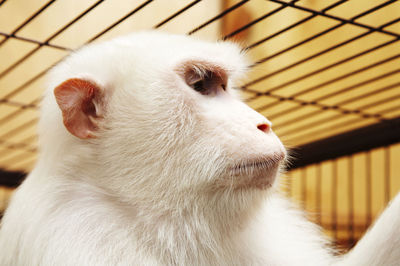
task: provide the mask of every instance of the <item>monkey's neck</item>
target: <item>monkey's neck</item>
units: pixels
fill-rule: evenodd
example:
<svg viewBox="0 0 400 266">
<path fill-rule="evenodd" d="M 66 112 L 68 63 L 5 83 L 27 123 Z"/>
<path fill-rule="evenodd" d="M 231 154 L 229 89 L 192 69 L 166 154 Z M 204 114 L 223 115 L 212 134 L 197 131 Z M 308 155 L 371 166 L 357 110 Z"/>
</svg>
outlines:
<svg viewBox="0 0 400 266">
<path fill-rule="evenodd" d="M 169 265 L 218 265 L 218 261 L 225 265 L 230 261 L 234 264 L 238 264 L 238 257 L 245 257 L 241 253 L 245 252 L 243 247 L 244 243 L 240 238 L 241 233 L 256 210 L 261 193 L 251 193 L 243 191 L 238 195 L 220 192 L 206 196 L 188 197 L 187 201 L 179 206 L 156 210 L 150 206 L 142 212 L 146 215 L 137 215 L 135 229 L 140 246 L 149 249 L 158 258 L 163 258 L 162 264 Z"/>
</svg>

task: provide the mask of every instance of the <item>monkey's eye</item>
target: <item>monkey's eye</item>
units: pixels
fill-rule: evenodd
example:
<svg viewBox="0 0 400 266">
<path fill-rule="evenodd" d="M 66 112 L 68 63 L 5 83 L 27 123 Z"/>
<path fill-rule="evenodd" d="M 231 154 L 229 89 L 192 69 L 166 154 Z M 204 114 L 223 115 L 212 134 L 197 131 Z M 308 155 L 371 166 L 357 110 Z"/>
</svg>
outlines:
<svg viewBox="0 0 400 266">
<path fill-rule="evenodd" d="M 226 76 L 221 72 L 205 69 L 200 68 L 202 67 L 196 67 L 194 66 L 185 70 L 184 74 L 184 78 L 187 84 L 190 88 L 203 95 L 211 96 L 215 95 L 221 91 L 226 89 Z"/>
<path fill-rule="evenodd" d="M 191 85 L 192 88 L 196 91 L 202 94 L 208 94 L 208 90 L 205 84 L 205 81 L 204 80 L 200 80 Z"/>
</svg>

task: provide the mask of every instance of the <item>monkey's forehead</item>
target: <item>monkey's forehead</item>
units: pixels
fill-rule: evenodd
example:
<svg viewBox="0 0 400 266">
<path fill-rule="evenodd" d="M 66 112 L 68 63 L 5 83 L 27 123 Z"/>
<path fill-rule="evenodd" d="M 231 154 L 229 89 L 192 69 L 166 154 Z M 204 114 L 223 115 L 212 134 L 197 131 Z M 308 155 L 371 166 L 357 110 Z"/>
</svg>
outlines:
<svg viewBox="0 0 400 266">
<path fill-rule="evenodd" d="M 235 43 L 218 41 L 219 42 L 212 42 L 204 41 L 192 36 L 170 34 L 157 31 L 144 31 L 117 38 L 112 41 L 108 42 L 108 44 L 117 46 L 121 49 L 125 49 L 129 50 L 133 49 L 134 54 L 136 50 L 144 58 L 154 58 L 158 57 L 172 62 L 189 57 L 188 59 L 195 57 L 211 60 L 229 61 L 233 58 L 239 60 L 244 60 L 243 52 L 241 50 Z"/>
<path fill-rule="evenodd" d="M 50 79 L 57 79 L 56 83 L 68 78 L 75 77 L 79 77 L 86 74 L 93 76 L 100 82 L 107 77 L 113 76 L 109 73 L 119 73 L 130 74 L 135 72 L 145 74 L 146 70 L 159 71 L 163 71 L 173 69 L 182 64 L 188 61 L 196 61 L 209 62 L 217 65 L 226 70 L 227 74 L 232 78 L 239 76 L 247 69 L 247 61 L 239 46 L 231 42 L 209 42 L 200 40 L 189 36 L 169 34 L 156 31 L 147 31 L 134 33 L 107 41 L 88 45 L 78 50 L 70 55 L 53 69 L 50 74 Z"/>
</svg>

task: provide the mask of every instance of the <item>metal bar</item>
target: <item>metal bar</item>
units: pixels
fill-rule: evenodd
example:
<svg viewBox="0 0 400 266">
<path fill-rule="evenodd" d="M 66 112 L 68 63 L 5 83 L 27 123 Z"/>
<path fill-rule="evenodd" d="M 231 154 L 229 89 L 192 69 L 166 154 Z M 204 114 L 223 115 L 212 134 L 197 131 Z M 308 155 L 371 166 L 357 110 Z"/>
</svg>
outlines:
<svg viewBox="0 0 400 266">
<path fill-rule="evenodd" d="M 105 0 L 99 0 L 91 6 L 85 10 L 79 15 L 72 20 L 61 28 L 56 32 L 49 37 L 43 42 L 38 44 L 38 46 L 26 54 L 24 56 L 0 73 L 0 78 L 1 78 L 17 67 L 19 65 L 30 57 L 45 45 L 51 47 L 52 45 L 48 43 L 52 40 L 71 26 L 103 2 Z M 71 48 L 67 50 L 71 51 Z"/>
<path fill-rule="evenodd" d="M 343 3 L 348 2 L 348 0 L 340 0 L 321 10 L 322 13 L 325 13 L 327 11 L 340 5 Z"/>
<path fill-rule="evenodd" d="M 356 74 L 358 74 L 365 71 L 378 66 L 394 60 L 398 58 L 400 58 L 400 54 L 399 54 L 392 56 L 371 64 L 345 74 L 335 78 L 319 84 L 308 88 L 298 93 L 293 94 L 292 97 L 297 97 L 299 96 L 321 88 L 325 86 L 344 79 Z"/>
<path fill-rule="evenodd" d="M 28 104 L 12 101 L 11 101 L 7 99 L 0 99 L 0 104 L 4 104 L 12 106 L 17 106 L 23 109 L 27 109 L 29 108 L 36 109 L 40 108 L 36 105 L 34 104 Z"/>
<path fill-rule="evenodd" d="M 65 51 L 70 51 L 71 49 L 69 48 L 57 45 L 50 44 L 46 44 L 43 42 L 42 42 L 35 40 L 23 37 L 17 36 L 13 36 L 9 34 L 2 32 L 0 32 L 0 36 L 1 35 L 7 38 L 5 39 L 11 38 L 27 42 L 39 45 L 46 46 L 57 49 Z"/>
<path fill-rule="evenodd" d="M 338 229 L 337 226 L 337 184 L 338 186 L 337 168 L 338 168 L 336 160 L 333 160 L 332 167 L 332 177 L 331 196 L 332 203 L 331 209 L 332 225 L 332 229 L 334 236 L 335 242 L 337 242 Z"/>
<path fill-rule="evenodd" d="M 299 104 L 303 106 L 309 105 L 318 107 L 322 110 L 335 110 L 343 114 L 356 114 L 364 118 L 373 118 L 382 119 L 379 115 L 375 114 L 364 113 L 360 110 L 358 109 L 356 110 L 346 109 L 336 105 L 334 106 L 327 105 L 323 104 L 313 101 L 306 101 L 299 99 L 290 97 L 286 97 L 279 95 L 270 93 L 268 96 L 271 97 L 278 99 L 279 101 L 278 101 L 273 104 L 279 103 L 280 100 L 281 101 L 291 101 Z M 259 112 L 263 110 L 264 106 L 260 108 L 256 108 L 255 110 L 259 111 Z M 272 107 L 272 104 L 268 105 Z M 283 124 L 279 125 L 281 127 L 282 125 Z"/>
<path fill-rule="evenodd" d="M 382 79 L 393 75 L 396 74 L 400 73 L 400 69 L 396 69 L 394 70 L 386 73 L 369 79 L 363 81 L 336 91 L 314 99 L 314 101 L 319 101 L 323 100 L 336 96 L 354 89 L 362 86 Z M 357 99 L 364 98 L 382 91 L 383 90 L 387 90 L 383 88 L 378 91 L 374 91 L 357 97 L 353 97 L 352 99 Z M 349 102 L 354 101 L 352 100 L 349 101 L 347 100 L 339 103 L 341 104 L 339 105 Z M 384 59 L 384 63 L 389 62 L 385 60 Z M 394 59 L 389 60 L 390 61 Z"/>
<path fill-rule="evenodd" d="M 44 42 L 37 42 L 38 45 L 40 45 L 17 62 L 0 74 L 0 78 L 28 58 L 39 49 L 42 45 L 50 46 L 54 46 L 48 43 L 56 37 L 61 33 L 96 7 L 105 0 L 100 0 L 102 1 L 98 1 L 90 7 L 84 11 L 78 16 L 50 37 Z M 152 1 L 148 1 L 138 7 L 127 15 L 119 20 L 119 23 L 115 23 L 106 30 L 91 39 L 93 40 L 99 37 L 118 24 L 124 20 L 138 11 L 146 5 Z M 11 97 L 17 93 L 24 89 L 24 87 L 28 85 L 37 79 L 45 74 L 51 67 L 49 67 L 44 71 L 40 73 L 31 80 L 21 86 L 9 94 L 4 97 L 6 99 Z M 194 1 L 193 3 L 187 6 L 183 9 L 173 15 L 168 19 L 171 19 L 177 16 L 195 4 L 200 1 Z M 159 24 L 164 24 L 170 20 L 166 20 Z M 67 47 L 66 49 L 70 50 Z"/>
<path fill-rule="evenodd" d="M 61 28 L 56 32 L 45 40 L 45 44 L 49 42 L 67 29 L 82 18 L 83 17 L 94 9 L 102 3 L 105 1 L 103 0 L 99 0 L 93 4 L 82 12 L 76 17 L 68 23 Z"/>
<path fill-rule="evenodd" d="M 140 5 L 130 12 L 123 17 L 121 18 L 99 33 L 86 42 L 87 43 L 89 43 L 97 39 L 112 29 L 116 26 L 142 9 L 152 2 L 154 1 L 152 0 L 148 0 Z"/>
<path fill-rule="evenodd" d="M 368 228 L 371 223 L 372 211 L 372 183 L 372 175 L 371 170 L 372 172 L 371 159 L 371 151 L 367 151 L 366 154 L 366 210 L 367 208 L 366 215 L 366 229 Z"/>
<path fill-rule="evenodd" d="M 370 34 L 375 32 L 371 30 L 366 32 L 365 32 L 354 37 L 350 39 L 337 44 L 321 51 L 306 58 L 300 60 L 287 66 L 253 80 L 245 84 L 244 87 L 248 87 L 268 78 L 287 70 L 324 54 L 331 51 L 357 40 Z M 310 41 L 328 33 L 345 25 L 345 23 L 340 23 L 319 33 L 308 38 L 276 53 L 259 60 L 252 65 L 254 66 L 262 63 L 282 54 L 297 47 L 302 45 Z M 380 26 L 379 28 L 383 28 L 395 23 L 399 21 L 400 17 L 391 21 Z"/>
<path fill-rule="evenodd" d="M 391 84 L 387 86 L 380 88 L 368 93 L 363 94 L 359 96 L 350 98 L 348 99 L 335 104 L 335 105 L 332 106 L 341 106 L 343 102 L 344 103 L 349 103 L 355 101 L 386 91 L 396 88 L 396 87 L 400 84 L 396 83 L 395 84 Z M 295 112 L 303 107 L 303 105 L 299 106 L 298 106 L 290 108 L 275 114 L 269 115 L 268 116 L 270 120 L 276 119 L 279 117 Z M 307 116 L 302 118 L 308 118 L 314 115 L 320 114 L 320 110 L 319 110 L 312 113 L 307 114 Z M 293 120 L 290 120 L 290 123 L 286 122 L 284 124 L 280 124 L 280 126 L 289 124 L 299 120 L 295 120 L 291 119 Z"/>
<path fill-rule="evenodd" d="M 283 128 L 288 125 L 290 125 L 298 121 L 300 121 L 316 115 L 321 114 L 322 110 L 318 110 L 316 111 L 296 117 L 283 123 L 274 125 L 275 128 Z"/>
<path fill-rule="evenodd" d="M 0 74 L 0 78 L 2 78 L 9 73 L 18 66 L 33 55 L 35 53 L 42 47 L 40 44 L 39 46 L 35 48 L 26 54 L 21 58 L 12 64 L 3 71 Z"/>
<path fill-rule="evenodd" d="M 354 238 L 354 186 L 354 173 L 353 158 L 352 156 L 348 156 L 348 186 L 348 199 L 349 197 L 348 206 L 349 210 L 348 215 L 348 229 L 347 229 L 349 236 L 348 242 L 348 246 L 351 247 L 353 246 L 355 241 Z"/>
<path fill-rule="evenodd" d="M 36 148 L 34 148 L 28 149 L 30 148 L 24 149 L 8 149 L 7 147 L 3 147 L 5 148 L 1 151 L 0 152 L 0 156 L 5 157 L 3 156 L 8 156 L 10 152 L 10 150 L 18 151 L 21 152 L 21 151 L 23 152 L 27 152 L 32 154 L 36 154 Z M 4 160 L 4 158 L 2 158 L 3 160 L 2 165 L 4 161 Z M 5 160 L 6 162 L 8 159 Z"/>
<path fill-rule="evenodd" d="M 36 154 L 34 153 L 22 153 L 13 156 L 3 161 L 2 163 L 6 165 L 10 165 L 12 161 L 17 161 L 16 165 L 17 164 L 22 161 L 27 161 L 25 160 L 30 159 Z"/>
<path fill-rule="evenodd" d="M 335 104 L 331 107 L 339 106 L 342 106 L 343 104 L 353 102 L 363 98 L 367 97 L 386 91 L 391 90 L 399 86 L 400 85 L 397 81 L 396 83 L 385 86 L 381 88 L 375 90 L 369 93 L 363 94 L 363 95 L 347 99 Z M 308 118 L 320 114 L 322 110 L 319 110 L 300 116 L 280 124 L 276 124 L 277 129 L 278 128 L 286 126 L 296 122 L 297 121 Z M 295 112 L 303 107 L 305 105 L 300 105 L 302 106 L 297 106 L 286 110 L 279 113 L 268 116 L 271 119 L 275 119 L 278 117 Z M 375 113 L 375 118 L 383 118 L 382 113 Z M 356 109 L 352 111 L 355 113 L 360 113 L 360 110 Z M 336 108 L 331 108 L 334 109 Z M 327 109 L 322 109 L 325 110 Z"/>
<path fill-rule="evenodd" d="M 11 120 L 12 119 L 16 116 L 20 114 L 24 111 L 26 110 L 23 109 L 19 109 L 15 110 L 15 111 L 0 119 L 0 124 L 2 124 L 6 122 Z"/>
<path fill-rule="evenodd" d="M 116 26 L 120 23 L 140 10 L 152 2 L 154 0 L 148 0 L 123 17 L 95 36 L 88 41 L 87 43 L 91 42 L 98 38 Z M 52 66 L 51 66 L 38 74 L 17 88 L 5 96 L 3 98 L 7 99 L 13 96 L 23 90 L 27 86 L 45 74 Z M 250 0 L 245 0 L 247 1 L 242 1 L 221 13 L 219 16 L 222 16 L 234 9 L 240 6 Z M 59 61 L 55 63 L 56 65 Z M 204 27 L 206 26 L 205 24 Z"/>
<path fill-rule="evenodd" d="M 267 18 L 280 11 L 286 7 L 282 5 L 281 6 L 273 10 L 258 18 L 250 22 L 238 29 L 226 35 L 222 38 L 222 40 L 226 40 L 247 29 L 261 21 L 262 21 Z"/>
<path fill-rule="evenodd" d="M 262 93 L 264 95 L 268 95 L 268 92 L 269 93 L 300 81 L 312 76 L 316 74 L 318 74 L 329 69 L 350 61 L 356 58 L 364 55 L 376 50 L 380 49 L 397 41 L 399 40 L 397 39 L 393 39 L 391 40 L 366 50 L 358 53 L 351 56 L 328 65 L 317 70 L 313 71 L 301 76 L 288 81 L 274 87 L 268 89 L 266 92 Z M 247 83 L 242 90 L 248 90 L 253 91 L 246 87 Z"/>
<path fill-rule="evenodd" d="M 21 107 L 13 112 L 12 112 L 4 117 L 0 119 L 0 125 L 10 120 L 16 116 L 20 114 L 25 111 L 25 109 L 23 105 L 22 107 Z M 33 104 L 37 105 L 39 101 L 40 98 L 41 100 L 41 97 L 35 100 L 30 102 L 29 104 Z"/>
<path fill-rule="evenodd" d="M 201 0 L 197 0 L 190 3 L 183 8 L 178 11 L 162 21 L 153 27 L 154 28 L 156 29 L 162 26 L 178 16 L 183 13 L 187 10 L 194 6 L 198 3 L 202 1 Z"/>
<path fill-rule="evenodd" d="M 315 17 L 316 17 L 315 15 L 311 15 L 293 24 L 292 24 L 277 32 L 261 39 L 262 40 L 257 41 L 254 43 L 244 48 L 244 50 L 248 50 L 252 49 L 269 40 L 285 32 L 310 20 Z M 283 9 L 282 6 L 281 8 Z"/>
<path fill-rule="evenodd" d="M 323 201 L 322 194 L 322 167 L 320 163 L 317 163 L 316 168 L 316 203 L 315 201 L 316 207 L 317 219 L 317 223 L 321 225 L 322 223 L 322 199 Z"/>
<path fill-rule="evenodd" d="M 348 155 L 366 151 L 379 147 L 386 146 L 400 142 L 400 117 L 399 117 L 351 131 L 303 145 L 292 149 L 292 161 L 288 168 L 290 170 L 316 163 L 337 158 Z M 353 123 L 356 121 L 351 121 L 348 123 Z"/>
<path fill-rule="evenodd" d="M 360 27 L 370 30 L 375 31 L 399 38 L 400 38 L 400 35 L 393 32 L 391 32 L 378 28 L 373 27 L 368 25 L 353 21 L 356 19 L 360 17 L 361 16 L 356 16 L 356 17 L 349 20 L 322 12 L 293 4 L 278 0 L 269 0 L 269 1 L 285 5 L 290 6 L 297 9 L 325 17 L 344 23 L 349 24 Z M 373 8 L 374 9 L 373 11 L 393 3 L 397 0 L 392 0 L 384 3 Z M 365 12 L 361 14 L 367 14 L 369 13 Z"/>
<path fill-rule="evenodd" d="M 260 40 L 246 47 L 245 50 L 249 50 L 279 35 L 308 21 L 317 16 L 316 14 L 313 14 L 297 22 L 292 24 L 277 32 L 273 34 L 263 38 Z M 325 8 L 324 8 L 322 12 L 325 12 L 343 3 L 349 1 L 347 0 L 341 0 Z M 234 35 L 239 33 L 243 30 L 247 28 L 248 27 L 242 27 L 242 28 L 228 35 L 223 38 L 224 40 Z M 282 9 L 288 7 L 286 6 L 282 6 L 277 9 L 278 11 Z M 296 1 L 291 1 L 294 2 Z"/>
<path fill-rule="evenodd" d="M 281 135 L 285 135 L 286 136 L 291 134 L 295 134 L 302 131 L 302 130 L 306 130 L 315 126 L 318 126 L 325 123 L 334 121 L 335 120 L 343 118 L 343 116 L 341 115 L 336 115 L 336 114 L 331 116 L 314 121 L 307 124 L 288 131 L 286 131 L 280 132 Z M 379 121 L 383 121 L 387 120 L 377 114 L 371 114 L 358 112 L 358 110 L 353 110 L 355 111 L 351 111 L 348 113 L 342 113 L 345 114 L 356 114 L 360 116 L 362 118 L 373 118 L 378 120 Z M 384 101 L 380 102 L 376 102 L 376 104 L 371 104 L 371 106 L 376 106 L 376 105 L 385 103 L 385 101 Z M 391 97 L 390 99 L 386 101 L 393 100 Z M 358 120 L 359 122 L 359 117 Z"/>
<path fill-rule="evenodd" d="M 36 131 L 34 134 L 27 137 L 19 141 L 22 143 L 33 142 L 35 142 L 35 144 L 38 137 L 36 133 Z"/>
<path fill-rule="evenodd" d="M 301 186 L 301 198 L 302 204 L 304 209 L 307 210 L 308 205 L 307 198 L 307 179 L 306 168 L 305 168 L 301 170 L 301 180 L 300 178 Z"/>
<path fill-rule="evenodd" d="M 38 119 L 39 118 L 35 118 L 33 119 L 28 121 L 17 127 L 13 129 L 8 131 L 0 136 L 0 139 L 5 139 L 5 138 L 15 134 L 20 131 L 29 127 L 37 123 Z"/>
<path fill-rule="evenodd" d="M 24 166 L 32 164 L 36 162 L 37 160 L 37 158 L 33 156 L 29 156 L 27 157 L 26 157 L 20 161 L 16 162 L 17 163 L 12 164 L 14 168 L 17 166 L 21 169 L 22 169 L 25 168 L 20 166 Z"/>
<path fill-rule="evenodd" d="M 104 30 L 88 41 L 89 42 L 93 41 L 101 36 L 116 26 L 120 23 L 140 10 L 146 6 L 154 0 L 148 0 L 120 19 Z M 21 91 L 26 87 L 44 75 L 48 70 L 52 68 L 53 65 L 55 65 L 62 60 L 63 59 L 61 59 L 48 68 L 44 70 L 23 84 L 2 98 L 7 99 L 13 96 Z"/>
<path fill-rule="evenodd" d="M 399 86 L 400 84 L 400 82 L 395 82 L 397 83 L 390 84 L 381 88 L 375 90 L 371 92 L 355 97 L 345 100 L 342 101 L 336 104 L 337 105 L 342 105 L 362 99 L 370 96 L 375 95 L 379 93 L 393 89 Z M 398 70 L 395 72 L 397 73 L 400 71 Z"/>
<path fill-rule="evenodd" d="M 217 20 L 221 18 L 227 14 L 238 8 L 250 0 L 243 0 L 228 8 L 216 16 L 207 21 L 194 29 L 187 33 L 187 35 L 191 35 L 205 27 Z"/>
<path fill-rule="evenodd" d="M 356 16 L 351 18 L 350 21 L 354 21 L 366 15 L 374 12 L 380 9 L 381 8 L 391 4 L 397 1 L 398 0 L 389 0 L 368 10 Z"/>
<path fill-rule="evenodd" d="M 322 129 L 313 131 L 310 133 L 305 134 L 298 137 L 292 138 L 291 141 L 300 141 L 300 142 L 306 138 L 314 137 L 320 135 L 318 134 L 323 134 L 327 132 L 328 129 L 329 131 L 329 127 L 327 127 Z M 358 118 L 351 120 L 340 123 L 334 125 L 336 129 L 348 126 L 353 125 L 358 122 L 360 122 L 360 119 Z M 328 119 L 335 120 L 339 119 L 341 117 L 337 116 L 339 117 L 332 117 L 334 118 L 329 117 Z M 377 120 L 377 123 L 384 121 L 387 121 L 385 120 Z M 318 141 L 318 139 L 314 140 L 317 141 Z"/>
<path fill-rule="evenodd" d="M 397 106 L 385 109 L 379 112 L 380 115 L 386 114 L 391 112 L 396 111 L 400 109 L 400 105 Z"/>
<path fill-rule="evenodd" d="M 375 107 L 375 106 L 389 102 L 394 101 L 400 98 L 400 92 L 399 94 L 385 98 L 383 99 L 369 104 L 363 105 L 360 107 L 358 107 L 358 110 L 363 110 L 367 109 L 371 107 Z M 396 84 L 396 86 L 400 86 L 400 82 Z"/>
<path fill-rule="evenodd" d="M 48 2 L 37 11 L 20 25 L 15 29 L 14 29 L 10 35 L 11 36 L 15 36 L 16 33 L 29 23 L 39 15 L 45 10 L 52 4 L 57 0 L 51 0 Z M 5 36 L 7 37 L 1 41 L 0 42 L 0 46 L 4 44 L 10 37 Z"/>
<path fill-rule="evenodd" d="M 371 32 L 367 32 L 340 43 L 310 56 L 295 62 L 287 66 L 281 68 L 277 70 L 262 76 L 247 83 L 243 86 L 245 87 L 253 85 L 261 81 L 278 74 L 310 60 L 333 50 L 353 41 L 360 38 L 365 36 Z M 303 44 L 316 38 L 314 34 L 313 36 L 282 50 L 277 53 L 260 60 L 253 65 L 256 65 L 266 61 L 297 47 Z M 344 25 L 345 24 L 339 24 L 322 32 L 317 34 L 317 35 L 321 36 L 330 32 Z"/>
<path fill-rule="evenodd" d="M 290 46 L 284 49 L 279 51 L 274 54 L 263 58 L 257 61 L 252 65 L 249 67 L 253 67 L 267 61 L 284 53 L 300 46 L 327 33 L 336 29 L 344 25 L 345 24 L 338 24 L 330 28 L 312 36 L 304 40 Z"/>
<path fill-rule="evenodd" d="M 351 76 L 357 74 L 386 63 L 394 60 L 400 57 L 400 54 L 398 54 L 366 66 L 350 72 L 330 80 L 326 81 L 314 86 L 308 88 L 298 93 L 293 94 L 287 99 L 293 100 L 297 97 L 304 94 L 315 90 L 338 81 L 342 80 Z M 326 99 L 330 97 L 338 94 L 355 88 L 366 84 L 362 82 L 361 83 L 342 89 L 336 92 L 332 93 L 327 96 L 322 96 L 310 101 L 310 103 L 317 104 L 321 100 Z M 268 104 L 257 108 L 257 111 L 261 112 L 271 107 L 271 104 Z M 389 76 L 395 74 L 400 70 L 395 70 L 386 74 Z M 269 91 L 265 93 L 259 93 L 262 95 L 267 95 L 269 96 L 274 95 Z M 243 89 L 246 91 L 250 91 L 255 92 L 250 89 Z"/>
<path fill-rule="evenodd" d="M 286 136 L 300 132 L 302 132 L 302 130 L 306 130 L 315 126 L 318 126 L 327 122 L 331 122 L 335 120 L 337 120 L 343 118 L 343 116 L 334 114 L 326 118 L 324 118 L 311 122 L 296 128 L 286 131 L 281 131 L 280 130 L 279 135 Z"/>
<path fill-rule="evenodd" d="M 365 225 L 360 223 L 354 225 L 354 230 L 355 232 L 364 233 L 365 231 Z M 338 221 L 337 225 L 336 226 L 339 231 L 343 231 L 347 229 L 348 225 L 345 223 Z M 322 226 L 325 228 L 331 228 L 332 226 L 332 222 L 328 221 L 326 221 L 322 223 Z M 342 239 L 345 240 L 347 239 Z"/>
<path fill-rule="evenodd" d="M 390 167 L 391 161 L 390 152 L 390 148 L 387 146 L 385 146 L 384 149 L 384 156 L 385 168 L 384 173 L 385 177 L 384 181 L 385 181 L 384 191 L 385 203 L 388 204 L 391 198 L 390 187 L 391 187 L 390 174 Z"/>
<path fill-rule="evenodd" d="M 322 124 L 328 122 L 326 121 L 331 122 L 339 119 L 343 117 L 340 115 L 332 115 L 330 117 L 313 122 L 303 126 L 302 127 L 291 130 L 290 132 L 280 133 L 280 135 L 286 135 L 293 134 L 299 132 L 295 130 L 306 129 L 307 129 L 307 126 L 313 126 Z M 321 133 L 324 133 L 329 129 L 326 128 L 319 130 L 306 134 L 302 135 L 293 139 L 290 140 L 292 141 L 299 141 L 310 136 L 315 136 Z M 356 123 L 360 121 L 360 117 L 352 120 L 337 124 L 334 126 L 337 128 L 348 126 L 352 124 Z M 383 122 L 388 120 L 386 119 L 381 119 L 377 121 Z"/>
<path fill-rule="evenodd" d="M 32 83 L 34 82 L 41 77 L 46 74 L 48 70 L 52 68 L 52 66 L 42 71 L 27 81 L 23 84 L 18 87 L 9 93 L 4 96 L 3 95 L 3 99 L 8 99 L 12 97 L 18 93 L 23 90 Z M 55 63 L 54 65 L 61 61 L 62 59 L 61 60 Z"/>
<path fill-rule="evenodd" d="M 32 144 L 25 143 L 22 141 L 18 143 L 10 143 L 6 141 L 2 140 L 0 140 L 0 147 L 3 148 L 15 150 L 22 150 L 32 152 L 32 151 L 36 151 L 36 148 L 32 149 L 33 148 L 29 148 Z"/>
</svg>

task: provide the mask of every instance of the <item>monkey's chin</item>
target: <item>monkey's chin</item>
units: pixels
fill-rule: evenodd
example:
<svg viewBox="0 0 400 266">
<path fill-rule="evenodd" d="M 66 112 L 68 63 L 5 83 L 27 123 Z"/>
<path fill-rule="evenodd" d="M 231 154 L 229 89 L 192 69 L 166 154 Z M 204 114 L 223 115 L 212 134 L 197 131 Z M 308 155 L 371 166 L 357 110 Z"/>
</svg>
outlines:
<svg viewBox="0 0 400 266">
<path fill-rule="evenodd" d="M 233 173 L 232 174 L 229 186 L 235 189 L 252 189 L 252 188 L 264 190 L 270 188 L 273 184 L 277 176 L 279 167 L 278 166 L 274 167 L 271 167 L 267 169 L 263 168 L 259 169 L 255 168 L 256 169 L 249 169 L 247 172 Z"/>
<path fill-rule="evenodd" d="M 284 153 L 279 153 L 268 157 L 256 160 L 251 160 L 239 163 L 233 166 L 228 168 L 226 177 L 221 180 L 221 185 L 228 188 L 235 189 L 268 189 L 273 185 L 276 178 L 279 172 L 281 162 L 286 158 Z"/>
</svg>

